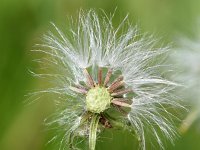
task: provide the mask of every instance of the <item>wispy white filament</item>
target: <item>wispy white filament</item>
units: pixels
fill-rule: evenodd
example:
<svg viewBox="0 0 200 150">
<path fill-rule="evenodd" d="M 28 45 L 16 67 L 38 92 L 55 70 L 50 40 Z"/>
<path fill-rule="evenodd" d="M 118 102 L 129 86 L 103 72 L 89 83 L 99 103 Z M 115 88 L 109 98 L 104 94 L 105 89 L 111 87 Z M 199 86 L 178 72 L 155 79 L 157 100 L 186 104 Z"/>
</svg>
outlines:
<svg viewBox="0 0 200 150">
<path fill-rule="evenodd" d="M 37 75 L 39 76 L 48 78 L 55 82 L 55 87 L 41 92 L 53 92 L 58 94 L 58 103 L 62 102 L 63 109 L 58 109 L 62 111 L 52 123 L 58 123 L 66 129 L 66 137 L 71 132 L 78 130 L 76 125 L 80 121 L 79 117 L 85 108 L 85 98 L 69 90 L 69 86 L 79 83 L 86 80 L 82 70 L 85 68 L 92 67 L 92 76 L 96 79 L 96 71 L 98 66 L 101 67 L 112 68 L 114 72 L 116 71 L 120 71 L 124 77 L 125 85 L 131 88 L 135 94 L 131 109 L 126 119 L 130 122 L 131 126 L 129 128 L 134 130 L 141 142 L 141 148 L 146 149 L 146 140 L 150 134 L 162 149 L 163 147 L 162 141 L 163 137 L 172 141 L 176 135 L 174 128 L 172 118 L 175 116 L 168 112 L 168 108 L 175 108 L 180 106 L 174 99 L 171 93 L 171 91 L 178 85 L 163 78 L 161 73 L 164 65 L 160 64 L 162 62 L 160 58 L 168 51 L 167 47 L 162 48 L 158 47 L 158 43 L 153 36 L 147 35 L 141 35 L 137 28 L 128 23 L 127 16 L 118 27 L 114 28 L 112 24 L 112 18 L 105 15 L 99 18 L 93 10 L 88 11 L 90 12 L 80 12 L 78 20 L 76 24 L 73 24 L 71 30 L 65 34 L 62 32 L 53 24 L 56 33 L 49 32 L 48 34 L 44 36 L 44 44 L 39 44 L 40 49 L 34 50 L 46 54 L 46 57 L 40 60 L 36 60 L 40 63 L 44 63 L 47 68 L 55 67 L 57 71 L 51 74 L 52 73 Z M 78 133 L 84 135 L 88 135 L 87 128 Z"/>
<path fill-rule="evenodd" d="M 180 82 L 184 83 L 186 86 L 185 90 L 188 92 L 186 92 L 184 91 L 185 100 L 187 100 L 191 102 L 198 107 L 199 106 L 200 106 L 200 63 L 200 38 L 195 39 L 191 39 L 184 37 L 185 38 L 181 37 L 179 41 L 178 46 L 175 50 L 176 50 L 176 52 L 173 56 L 172 54 L 172 59 L 180 69 L 179 68 L 180 72 L 178 76 L 176 76 L 176 79 Z"/>
</svg>

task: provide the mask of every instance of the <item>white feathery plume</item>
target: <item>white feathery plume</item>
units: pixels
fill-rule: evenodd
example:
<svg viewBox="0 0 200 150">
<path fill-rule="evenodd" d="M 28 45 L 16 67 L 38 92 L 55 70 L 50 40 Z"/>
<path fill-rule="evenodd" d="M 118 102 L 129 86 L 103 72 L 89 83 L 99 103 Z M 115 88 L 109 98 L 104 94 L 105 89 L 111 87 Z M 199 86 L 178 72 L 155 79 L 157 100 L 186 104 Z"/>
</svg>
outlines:
<svg viewBox="0 0 200 150">
<path fill-rule="evenodd" d="M 182 124 L 180 128 L 180 131 L 182 134 L 186 132 L 194 122 L 196 119 L 200 118 L 200 67 L 200 37 L 194 38 L 190 38 L 183 36 L 182 35 L 179 39 L 178 43 L 176 49 L 175 47 L 176 53 L 172 55 L 171 54 L 171 59 L 177 67 L 178 66 L 180 72 L 175 78 L 178 82 L 182 82 L 186 87 L 178 93 L 181 94 L 183 98 L 184 97 L 185 102 L 192 106 L 191 111 L 185 119 Z M 195 31 L 196 33 L 200 35 L 199 29 L 198 27 Z"/>
<path fill-rule="evenodd" d="M 77 23 L 73 24 L 69 32 L 65 34 L 54 25 L 56 33 L 50 32 L 44 36 L 44 44 L 37 44 L 41 48 L 33 51 L 45 53 L 46 57 L 37 61 L 47 68 L 44 69 L 55 68 L 57 72 L 45 74 L 34 74 L 37 76 L 46 78 L 54 82 L 55 87 L 34 93 L 36 94 L 49 93 L 53 93 L 57 94 L 58 110 L 60 111 L 56 116 L 49 124 L 58 124 L 60 129 L 64 128 L 64 137 L 62 143 L 69 138 L 71 142 L 60 149 L 67 147 L 67 145 L 72 148 L 74 136 L 82 136 L 89 137 L 89 142 L 90 150 L 94 150 L 96 138 L 96 129 L 115 127 L 116 122 L 120 122 L 125 129 L 133 131 L 137 136 L 141 144 L 140 148 L 145 150 L 148 136 L 154 137 L 160 148 L 164 149 L 163 142 L 163 137 L 168 139 L 172 142 L 177 135 L 173 123 L 173 118 L 177 118 L 167 109 L 181 107 L 174 97 L 172 91 L 179 85 L 162 77 L 161 71 L 163 67 L 161 59 L 168 51 L 168 47 L 160 48 L 156 39 L 152 36 L 147 34 L 141 35 L 137 27 L 132 26 L 128 21 L 127 16 L 118 27 L 114 28 L 112 24 L 112 20 L 113 16 L 109 17 L 104 14 L 100 17 L 92 10 L 86 12 L 80 11 Z M 114 116 L 115 120 L 112 119 L 112 114 L 107 114 L 107 109 L 115 109 L 124 111 L 126 115 L 118 116 Z M 95 105 L 104 105 L 96 99 L 102 100 L 103 95 L 111 102 L 104 108 L 99 106 L 94 108 Z M 91 96 L 96 95 L 95 103 L 90 103 Z M 118 75 L 122 75 L 114 81 L 113 81 Z M 128 106 L 128 111 L 122 109 Z M 104 93 L 100 97 L 98 92 Z M 91 91 L 95 89 L 95 93 Z M 105 79 L 103 84 L 103 77 Z"/>
</svg>

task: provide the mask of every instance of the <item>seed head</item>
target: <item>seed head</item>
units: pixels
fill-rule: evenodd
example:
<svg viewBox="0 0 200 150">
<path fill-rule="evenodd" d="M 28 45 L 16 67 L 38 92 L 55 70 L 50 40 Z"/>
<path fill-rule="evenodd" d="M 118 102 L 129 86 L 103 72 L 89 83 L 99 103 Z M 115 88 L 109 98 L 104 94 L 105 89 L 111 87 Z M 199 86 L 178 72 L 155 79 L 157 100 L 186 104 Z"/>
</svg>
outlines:
<svg viewBox="0 0 200 150">
<path fill-rule="evenodd" d="M 183 36 L 178 38 L 180 40 L 176 43 L 178 47 L 175 48 L 176 53 L 171 55 L 171 61 L 178 66 L 180 72 L 175 78 L 177 81 L 182 83 L 186 85 L 184 89 L 180 90 L 178 94 L 182 96 L 186 103 L 192 106 L 190 112 L 184 120 L 181 125 L 179 129 L 182 134 L 183 134 L 188 131 L 188 130 L 194 122 L 200 118 L 200 91 L 199 93 L 200 85 L 200 51 L 199 53 L 200 46 L 200 30 L 199 25 L 198 23 L 198 27 L 192 27 L 195 29 L 195 33 L 199 35 L 197 35 L 197 38 L 193 39 Z"/>
<path fill-rule="evenodd" d="M 168 49 L 167 47 L 162 48 L 158 47 L 158 43 L 153 36 L 140 34 L 137 28 L 131 25 L 126 17 L 118 27 L 114 28 L 112 24 L 113 15 L 100 17 L 92 10 L 86 12 L 80 12 L 77 23 L 72 25 L 70 31 L 66 35 L 62 32 L 54 25 L 56 31 L 55 35 L 51 32 L 44 36 L 44 44 L 40 44 L 40 49 L 34 51 L 45 53 L 47 56 L 38 61 L 46 66 L 42 68 L 49 68 L 49 71 L 55 68 L 56 72 L 45 74 L 37 74 L 37 76 L 46 77 L 48 80 L 55 81 L 54 87 L 37 92 L 40 93 L 53 93 L 57 96 L 56 100 L 58 105 L 58 113 L 48 124 L 56 124 L 65 132 L 61 142 L 64 148 L 68 149 L 75 146 L 75 137 L 82 136 L 89 139 L 89 150 L 95 150 L 97 131 L 100 132 L 105 128 L 121 129 L 131 131 L 138 137 L 142 149 L 146 149 L 146 142 L 149 136 L 155 137 L 156 141 L 161 148 L 163 148 L 161 137 L 161 133 L 172 142 L 176 134 L 171 117 L 176 116 L 168 111 L 168 108 L 176 108 L 180 106 L 174 99 L 171 92 L 177 85 L 177 84 L 162 77 L 162 71 L 164 66 L 159 62 Z"/>
</svg>

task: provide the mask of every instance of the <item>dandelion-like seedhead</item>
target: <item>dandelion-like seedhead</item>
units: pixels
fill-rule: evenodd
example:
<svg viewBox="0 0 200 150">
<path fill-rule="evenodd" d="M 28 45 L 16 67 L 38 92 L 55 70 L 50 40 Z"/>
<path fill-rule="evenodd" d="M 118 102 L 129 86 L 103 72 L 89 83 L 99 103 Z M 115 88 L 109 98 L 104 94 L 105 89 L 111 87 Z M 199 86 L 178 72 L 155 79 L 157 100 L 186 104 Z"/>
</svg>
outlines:
<svg viewBox="0 0 200 150">
<path fill-rule="evenodd" d="M 190 113 L 187 116 L 184 120 L 180 128 L 180 132 L 183 133 L 187 132 L 190 127 L 196 120 L 200 118 L 200 67 L 200 46 L 199 41 L 200 43 L 200 37 L 195 39 L 190 39 L 186 37 L 180 37 L 178 43 L 178 47 L 174 50 L 176 50 L 176 53 L 171 56 L 171 60 L 178 66 L 181 73 L 178 74 L 175 79 L 179 82 L 185 83 L 183 84 L 187 86 L 183 90 L 179 91 L 179 95 L 180 93 L 184 98 L 185 102 L 191 105 L 192 105 Z"/>
<path fill-rule="evenodd" d="M 198 107 L 200 106 L 200 94 L 199 90 L 200 86 L 200 53 L 199 48 L 200 50 L 200 43 L 199 45 L 200 39 L 194 39 L 194 40 L 184 37 L 179 41 L 178 46 L 175 50 L 176 50 L 176 53 L 171 56 L 171 58 L 176 64 L 180 69 L 178 69 L 182 72 L 177 76 L 176 75 L 176 80 L 185 84 L 186 86 L 185 90 L 188 92 L 183 91 L 182 95 L 183 94 L 186 100 L 191 103 L 191 102 Z"/>
<path fill-rule="evenodd" d="M 114 28 L 112 24 L 112 20 L 113 16 L 104 15 L 100 17 L 92 10 L 85 12 L 80 12 L 77 23 L 73 24 L 68 34 L 64 34 L 54 25 L 57 34 L 50 32 L 44 36 L 44 44 L 38 44 L 42 48 L 34 51 L 45 53 L 46 57 L 38 61 L 45 64 L 45 69 L 54 67 L 58 70 L 54 73 L 42 74 L 37 74 L 37 76 L 45 77 L 55 82 L 55 87 L 38 92 L 41 93 L 53 93 L 57 96 L 56 100 L 58 105 L 58 112 L 49 124 L 57 124 L 57 128 L 64 131 L 60 149 L 64 149 L 75 148 L 76 144 L 75 137 L 83 137 L 89 139 L 89 149 L 94 150 L 95 148 L 97 134 L 105 129 L 115 128 L 132 131 L 137 136 L 140 143 L 141 149 L 145 149 L 148 137 L 155 137 L 155 140 L 162 149 L 164 148 L 162 142 L 163 136 L 172 142 L 176 134 L 173 122 L 174 115 L 167 109 L 181 107 L 174 99 L 172 95 L 172 90 L 178 85 L 161 77 L 161 71 L 163 66 L 159 60 L 168 51 L 168 47 L 162 48 L 158 47 L 158 43 L 153 36 L 140 34 L 137 28 L 132 26 L 129 22 L 126 17 L 118 27 Z"/>
</svg>

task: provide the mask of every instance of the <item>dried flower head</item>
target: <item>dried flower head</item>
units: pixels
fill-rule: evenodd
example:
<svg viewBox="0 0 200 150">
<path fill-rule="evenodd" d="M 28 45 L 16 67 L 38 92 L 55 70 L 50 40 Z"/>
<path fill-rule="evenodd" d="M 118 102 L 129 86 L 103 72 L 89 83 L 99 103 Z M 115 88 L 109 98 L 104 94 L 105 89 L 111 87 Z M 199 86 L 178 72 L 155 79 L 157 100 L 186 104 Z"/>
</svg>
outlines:
<svg viewBox="0 0 200 150">
<path fill-rule="evenodd" d="M 65 143 L 62 148 L 74 148 L 76 143 L 73 140 L 77 137 L 81 136 L 89 139 L 89 149 L 94 150 L 96 142 L 97 134 L 105 128 L 124 129 L 131 131 L 138 137 L 142 149 L 146 149 L 146 137 L 155 137 L 156 141 L 161 148 L 164 148 L 162 142 L 163 135 L 172 142 L 176 134 L 173 124 L 172 117 L 175 116 L 168 111 L 169 108 L 175 108 L 180 105 L 173 99 L 171 91 L 178 85 L 161 77 L 161 56 L 167 52 L 167 47 L 162 48 L 158 47 L 158 43 L 153 36 L 139 34 L 138 30 L 128 22 L 126 17 L 118 27 L 114 28 L 112 24 L 112 20 L 113 16 L 109 17 L 104 14 L 103 17 L 98 17 L 95 11 L 91 10 L 87 12 L 80 12 L 78 21 L 71 26 L 71 30 L 66 35 L 62 32 L 54 25 L 57 34 L 50 32 L 44 36 L 44 44 L 38 44 L 43 48 L 33 51 L 45 53 L 48 56 L 38 61 L 45 64 L 45 69 L 54 66 L 58 70 L 54 73 L 42 74 L 36 74 L 40 76 L 50 78 L 55 82 L 55 87 L 38 92 L 41 93 L 53 93 L 57 94 L 58 109 L 60 113 L 56 113 L 56 117 L 49 124 L 58 123 L 58 128 L 64 130 L 64 135 L 61 143 Z"/>
<path fill-rule="evenodd" d="M 177 42 L 178 46 L 175 50 L 177 50 L 175 54 L 171 55 L 171 59 L 178 67 L 181 73 L 178 74 L 175 79 L 179 82 L 185 83 L 183 84 L 187 86 L 182 91 L 181 89 L 180 93 L 184 98 L 184 99 L 188 104 L 192 105 L 191 111 L 185 119 L 182 124 L 180 128 L 180 133 L 185 133 L 194 122 L 195 121 L 199 118 L 200 118 L 200 71 L 200 50 L 199 52 L 200 46 L 200 37 L 194 39 L 190 39 L 184 36 L 180 36 L 182 37 L 179 37 L 179 41 Z M 195 32 L 199 30 L 199 28 L 196 29 Z"/>
</svg>

